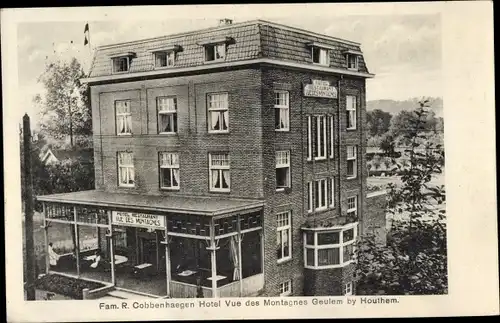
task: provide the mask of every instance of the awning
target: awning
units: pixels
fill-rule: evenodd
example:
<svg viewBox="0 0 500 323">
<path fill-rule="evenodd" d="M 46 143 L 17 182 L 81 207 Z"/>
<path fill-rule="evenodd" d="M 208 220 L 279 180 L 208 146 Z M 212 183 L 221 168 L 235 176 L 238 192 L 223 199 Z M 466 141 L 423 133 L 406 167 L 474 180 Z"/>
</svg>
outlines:
<svg viewBox="0 0 500 323">
<path fill-rule="evenodd" d="M 262 200 L 254 200 L 240 199 L 225 197 L 206 197 L 184 196 L 160 196 L 136 194 L 124 193 L 115 193 L 93 190 L 38 196 L 37 200 L 43 202 L 48 202 L 70 204 L 96 206 L 110 208 L 124 208 L 138 210 L 147 210 L 151 211 L 179 213 L 210 216 L 214 216 L 243 211 L 249 211 L 258 209 L 263 207 L 264 203 Z"/>
</svg>

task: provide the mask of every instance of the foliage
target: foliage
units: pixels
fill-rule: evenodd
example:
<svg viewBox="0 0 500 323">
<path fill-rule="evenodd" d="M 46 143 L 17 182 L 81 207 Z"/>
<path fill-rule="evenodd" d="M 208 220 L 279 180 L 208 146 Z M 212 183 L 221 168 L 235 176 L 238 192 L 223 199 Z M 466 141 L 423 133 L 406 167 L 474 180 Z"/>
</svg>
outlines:
<svg viewBox="0 0 500 323">
<path fill-rule="evenodd" d="M 100 288 L 105 286 L 104 284 L 60 275 L 56 274 L 49 274 L 43 276 L 35 282 L 35 288 L 59 294 L 70 297 L 74 299 L 83 299 L 83 289 L 87 289 L 92 290 Z"/>
<path fill-rule="evenodd" d="M 94 187 L 94 175 L 93 160 L 86 162 L 80 159 L 73 160 L 68 159 L 54 164 L 50 164 L 46 166 L 48 177 L 45 179 L 43 189 L 48 192 L 53 193 L 57 193 L 70 192 L 93 189 Z"/>
<path fill-rule="evenodd" d="M 440 294 L 447 293 L 447 257 L 445 211 L 442 206 L 445 201 L 445 193 L 444 186 L 435 186 L 430 184 L 433 174 L 440 173 L 443 163 L 444 152 L 441 145 L 436 145 L 427 139 L 430 134 L 427 127 L 428 113 L 428 101 L 422 101 L 417 109 L 411 112 L 414 117 L 406 119 L 404 138 L 409 143 L 409 147 L 405 152 L 409 159 L 401 172 L 402 186 L 389 185 L 387 209 L 388 214 L 394 216 L 398 215 L 402 219 L 394 220 L 386 244 L 382 244 L 372 236 L 366 236 L 359 242 L 357 275 L 358 279 L 357 295 L 371 295 L 375 294 L 398 295 L 412 294 L 417 295 Z"/>
<path fill-rule="evenodd" d="M 80 79 L 86 76 L 79 62 L 74 57 L 70 62 L 58 61 L 48 64 L 43 74 L 40 76 L 38 81 L 44 85 L 45 93 L 43 100 L 41 95 L 34 96 L 33 103 L 39 106 L 41 110 L 41 120 L 40 124 L 41 130 L 46 132 L 54 138 L 61 140 L 69 136 L 72 148 L 76 144 L 82 146 L 88 146 L 91 142 L 89 139 L 92 133 L 92 129 L 91 110 L 89 102 L 89 87 L 85 84 L 80 84 Z"/>
<path fill-rule="evenodd" d="M 388 112 L 383 111 L 379 109 L 374 109 L 376 110 L 366 112 L 366 120 L 367 124 L 366 128 L 370 136 L 379 136 L 385 133 L 389 130 L 390 123 L 393 116 Z"/>
<path fill-rule="evenodd" d="M 382 138 L 380 142 L 380 148 L 384 153 L 387 156 L 391 157 L 395 157 L 396 156 L 396 152 L 395 150 L 396 146 L 394 138 L 390 133 L 386 133 Z"/>
</svg>

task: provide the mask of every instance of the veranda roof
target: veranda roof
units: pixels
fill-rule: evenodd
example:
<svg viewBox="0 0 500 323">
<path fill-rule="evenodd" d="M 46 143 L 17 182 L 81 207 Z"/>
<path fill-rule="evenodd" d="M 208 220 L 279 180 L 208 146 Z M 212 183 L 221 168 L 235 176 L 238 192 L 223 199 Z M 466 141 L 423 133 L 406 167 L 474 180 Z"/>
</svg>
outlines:
<svg viewBox="0 0 500 323">
<path fill-rule="evenodd" d="M 125 193 L 115 193 L 96 190 L 87 190 L 84 191 L 37 196 L 37 200 L 43 202 L 47 202 L 105 207 L 110 208 L 127 208 L 137 210 L 142 210 L 202 215 L 209 216 L 216 216 L 235 212 L 252 210 L 262 207 L 265 203 L 261 200 L 251 200 L 226 197 L 209 197 L 187 196 L 161 196 L 137 194 Z"/>
</svg>

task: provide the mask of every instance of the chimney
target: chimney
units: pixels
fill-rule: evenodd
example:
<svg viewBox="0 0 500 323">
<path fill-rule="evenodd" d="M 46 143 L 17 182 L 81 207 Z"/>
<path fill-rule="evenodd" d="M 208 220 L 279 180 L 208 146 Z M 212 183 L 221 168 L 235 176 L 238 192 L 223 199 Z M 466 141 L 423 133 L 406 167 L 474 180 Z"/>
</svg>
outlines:
<svg viewBox="0 0 500 323">
<path fill-rule="evenodd" d="M 219 22 L 219 26 L 231 25 L 233 21 L 233 20 L 226 18 L 222 19 L 220 19 Z"/>
</svg>

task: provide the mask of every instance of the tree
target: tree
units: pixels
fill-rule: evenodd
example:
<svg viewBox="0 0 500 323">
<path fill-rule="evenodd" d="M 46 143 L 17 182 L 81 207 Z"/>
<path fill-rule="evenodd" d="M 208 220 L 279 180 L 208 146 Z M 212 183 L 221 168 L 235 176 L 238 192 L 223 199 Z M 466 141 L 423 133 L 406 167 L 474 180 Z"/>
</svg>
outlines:
<svg viewBox="0 0 500 323">
<path fill-rule="evenodd" d="M 366 236 L 361 239 L 358 246 L 358 264 L 356 272 L 358 280 L 357 295 L 371 295 L 375 294 L 398 295 L 412 294 L 417 295 L 447 293 L 447 256 L 445 211 L 442 206 L 445 201 L 445 191 L 444 186 L 431 185 L 432 176 L 441 171 L 444 152 L 441 146 L 428 141 L 429 132 L 425 128 L 428 115 L 428 101 L 422 101 L 419 107 L 412 112 L 416 118 L 411 118 L 405 126 L 404 139 L 409 142 L 409 147 L 405 152 L 410 160 L 402 170 L 402 185 L 398 187 L 394 185 L 389 186 L 387 213 L 394 218 L 386 244 L 382 244 L 376 240 L 374 236 Z"/>
<path fill-rule="evenodd" d="M 374 109 L 376 110 L 366 112 L 367 129 L 370 136 L 378 136 L 382 135 L 388 131 L 389 129 L 392 117 L 392 114 L 379 109 Z"/>
<path fill-rule="evenodd" d="M 69 62 L 57 61 L 47 65 L 45 70 L 39 78 L 38 81 L 44 85 L 45 91 L 44 99 L 39 95 L 34 97 L 33 102 L 41 107 L 41 120 L 40 125 L 42 130 L 47 132 L 51 137 L 61 140 L 69 137 L 71 149 L 77 144 L 83 146 L 88 146 L 91 142 L 90 138 L 92 133 L 91 114 L 91 109 L 89 103 L 89 87 L 85 84 L 81 84 L 80 79 L 86 76 L 79 62 L 74 58 Z"/>
<path fill-rule="evenodd" d="M 394 137 L 391 134 L 387 133 L 382 138 L 380 142 L 380 148 L 384 153 L 385 156 L 390 157 L 396 157 L 396 153 L 395 149 L 396 145 Z"/>
</svg>

